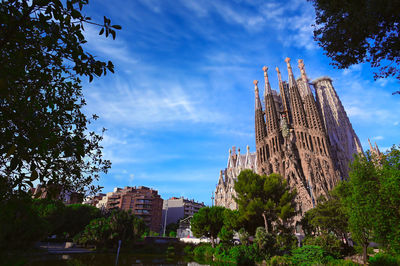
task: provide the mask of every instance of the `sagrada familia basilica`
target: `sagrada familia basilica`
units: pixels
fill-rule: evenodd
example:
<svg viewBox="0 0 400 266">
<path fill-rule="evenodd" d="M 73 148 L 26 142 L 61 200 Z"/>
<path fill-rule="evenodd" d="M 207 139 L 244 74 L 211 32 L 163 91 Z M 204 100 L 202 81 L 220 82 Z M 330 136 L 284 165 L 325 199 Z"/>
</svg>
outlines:
<svg viewBox="0 0 400 266">
<path fill-rule="evenodd" d="M 297 207 L 300 215 L 314 207 L 318 198 L 322 195 L 326 195 L 339 181 L 347 178 L 349 170 L 348 166 L 354 155 L 363 151 L 359 140 L 353 129 L 348 117 L 329 77 L 320 77 L 310 83 L 305 70 L 303 60 L 298 60 L 301 77 L 296 80 L 290 63 L 290 58 L 286 58 L 288 81 L 282 81 L 280 70 L 276 67 L 279 83 L 279 93 L 271 89 L 267 67 L 263 67 L 265 86 L 263 97 L 265 106 L 263 110 L 259 93 L 258 81 L 254 80 L 255 92 L 255 134 L 256 152 L 251 153 L 248 146 L 245 154 L 237 153 L 235 147 L 229 151 L 229 156 L 227 168 L 221 172 L 215 194 L 215 205 L 234 209 L 238 207 L 234 199 L 234 182 L 242 169 L 250 169 L 261 175 L 265 174 L 278 173 L 285 177 L 291 188 L 295 188 L 297 192 Z M 312 94 L 311 85 L 314 89 L 316 95 Z"/>
</svg>

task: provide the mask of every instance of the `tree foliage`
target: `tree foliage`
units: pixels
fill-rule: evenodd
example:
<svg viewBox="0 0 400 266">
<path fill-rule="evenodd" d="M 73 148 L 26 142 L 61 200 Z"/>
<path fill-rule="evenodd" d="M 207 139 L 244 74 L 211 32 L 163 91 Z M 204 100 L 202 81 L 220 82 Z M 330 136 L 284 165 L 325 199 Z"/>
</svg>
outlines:
<svg viewBox="0 0 400 266">
<path fill-rule="evenodd" d="M 1 189 L 0 199 L 7 197 L 16 189 L 23 190 L 28 186 L 33 186 L 32 182 L 38 181 L 44 185 L 49 184 L 62 185 L 65 191 L 71 190 L 81 192 L 94 180 L 99 179 L 99 172 L 106 172 L 110 165 L 110 161 L 102 159 L 100 142 L 103 136 L 87 131 L 87 125 L 93 120 L 88 118 L 81 112 L 85 102 L 83 97 L 80 77 L 87 76 L 91 82 L 94 76 L 98 77 L 114 71 L 113 63 L 100 61 L 82 48 L 86 41 L 83 33 L 84 25 L 91 24 L 99 26 L 106 36 L 110 35 L 115 39 L 115 29 L 121 29 L 119 25 L 112 25 L 109 19 L 105 17 L 103 25 L 92 22 L 90 18 L 81 13 L 84 6 L 88 4 L 88 0 L 33 0 L 6 0 L 0 2 L 0 165 L 0 183 L 9 189 Z M 95 191 L 96 187 L 92 186 L 88 190 Z"/>
<path fill-rule="evenodd" d="M 37 210 L 32 203 L 32 199 L 25 197 L 13 197 L 6 202 L 0 202 L 0 247 L 2 250 L 27 248 L 37 241 L 47 236 L 50 224 L 42 217 L 38 214 Z"/>
<path fill-rule="evenodd" d="M 307 211 L 305 215 L 302 220 L 303 229 L 307 235 L 311 235 L 316 233 L 325 235 L 333 233 L 338 239 L 347 238 L 348 218 L 347 212 L 342 203 L 338 194 L 338 193 L 335 189 L 328 194 L 328 198 L 322 197 L 318 199 L 318 203 L 316 207 Z"/>
<path fill-rule="evenodd" d="M 400 2 L 396 0 L 355 0 L 353 1 L 341 0 L 332 1 L 328 0 L 308 0 L 314 4 L 316 12 L 316 25 L 314 31 L 314 38 L 325 51 L 327 55 L 334 60 L 333 64 L 339 68 L 347 68 L 352 65 L 365 62 L 369 62 L 371 66 L 379 69 L 375 74 L 375 79 L 393 76 L 400 80 Z"/>
<path fill-rule="evenodd" d="M 76 241 L 82 244 L 94 244 L 98 248 L 116 246 L 119 240 L 121 240 L 123 244 L 130 243 L 138 240 L 147 229 L 143 220 L 133 215 L 130 211 L 118 210 L 113 210 L 108 217 L 103 217 L 92 220 L 85 228 L 83 232 L 75 237 Z"/>
<path fill-rule="evenodd" d="M 361 155 L 356 157 L 351 165 L 351 169 L 348 182 L 342 182 L 338 187 L 338 191 L 349 216 L 348 225 L 353 238 L 363 247 L 364 262 L 367 258 L 367 247 L 370 241 L 375 241 L 381 244 L 387 251 L 398 254 L 400 253 L 400 214 L 399 210 L 400 202 L 400 147 L 393 146 L 391 150 L 378 156 L 374 154 L 372 156 L 368 151 L 365 156 Z"/>
<path fill-rule="evenodd" d="M 72 204 L 65 207 L 65 221 L 60 231 L 63 233 L 67 233 L 69 237 L 73 237 L 85 229 L 86 226 L 93 220 L 101 217 L 101 210 L 93 206 L 81 204 Z"/>
<path fill-rule="evenodd" d="M 376 201 L 378 197 L 378 178 L 375 165 L 369 154 L 365 157 L 360 155 L 355 157 L 355 158 L 351 165 L 351 170 L 349 173 L 349 181 L 340 183 L 337 188 L 341 196 L 343 202 L 348 211 L 349 217 L 348 223 L 352 238 L 363 247 L 363 259 L 365 264 L 367 260 L 367 248 L 370 242 L 373 238 L 372 223 L 374 214 L 374 201 Z"/>
<path fill-rule="evenodd" d="M 254 233 L 256 228 L 263 225 L 267 233 L 272 233 L 274 229 L 287 227 L 291 219 L 295 214 L 295 201 L 296 191 L 290 191 L 287 181 L 277 174 L 272 174 L 268 176 L 261 176 L 254 173 L 250 170 L 244 170 L 239 175 L 235 183 L 235 190 L 237 194 L 235 199 L 239 206 L 240 219 L 245 222 L 249 232 Z M 273 228 L 273 224 L 275 224 L 275 228 Z"/>
<path fill-rule="evenodd" d="M 199 210 L 196 214 L 194 214 L 191 220 L 191 229 L 194 236 L 199 237 L 205 236 L 211 238 L 211 242 L 213 249 L 215 246 L 214 240 L 216 239 L 224 224 L 224 214 L 225 208 L 218 206 L 214 206 L 212 207 L 204 207 Z"/>
</svg>

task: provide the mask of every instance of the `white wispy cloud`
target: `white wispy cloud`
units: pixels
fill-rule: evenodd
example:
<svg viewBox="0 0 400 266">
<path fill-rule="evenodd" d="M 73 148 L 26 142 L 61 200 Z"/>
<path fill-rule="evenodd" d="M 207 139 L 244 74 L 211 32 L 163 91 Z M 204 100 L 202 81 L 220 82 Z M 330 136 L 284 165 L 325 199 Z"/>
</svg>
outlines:
<svg viewBox="0 0 400 266">
<path fill-rule="evenodd" d="M 284 46 L 293 47 L 304 48 L 308 50 L 313 50 L 317 48 L 317 46 L 313 39 L 313 31 L 312 24 L 315 23 L 314 8 L 307 2 L 292 0 L 293 1 L 275 2 L 269 2 L 264 4 L 261 8 L 261 12 L 265 17 L 267 22 L 266 25 L 276 29 L 277 38 L 281 41 Z"/>
<path fill-rule="evenodd" d="M 205 104 L 187 93 L 180 85 L 172 85 L 168 88 L 153 88 L 149 87 L 143 88 L 138 88 L 128 83 L 121 82 L 117 82 L 113 89 L 108 91 L 104 89 L 101 90 L 101 94 L 98 92 L 88 92 L 87 97 L 89 103 L 88 106 L 91 113 L 95 113 L 108 122 L 113 124 L 128 125 L 132 127 L 163 126 L 172 126 L 178 122 L 205 123 L 216 123 L 223 120 L 223 115 L 206 107 Z"/>
<path fill-rule="evenodd" d="M 139 62 L 138 58 L 135 57 L 130 50 L 129 45 L 121 36 L 121 31 L 116 31 L 117 38 L 114 41 L 110 35 L 107 39 L 105 36 L 105 34 L 99 35 L 100 28 L 95 28 L 97 27 L 87 24 L 89 25 L 85 25 L 85 29 L 83 33 L 85 38 L 88 42 L 85 45 L 89 50 L 94 52 L 96 56 L 97 55 L 102 55 L 101 60 L 110 60 L 118 64 L 126 64 L 133 65 Z"/>
</svg>

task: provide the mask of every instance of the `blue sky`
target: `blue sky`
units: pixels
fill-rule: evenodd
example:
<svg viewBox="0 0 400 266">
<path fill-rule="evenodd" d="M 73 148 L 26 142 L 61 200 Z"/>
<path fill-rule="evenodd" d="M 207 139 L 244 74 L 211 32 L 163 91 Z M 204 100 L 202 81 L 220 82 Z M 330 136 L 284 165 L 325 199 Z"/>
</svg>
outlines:
<svg viewBox="0 0 400 266">
<path fill-rule="evenodd" d="M 101 116 L 90 128 L 99 132 L 102 127 L 107 128 L 102 144 L 104 148 L 104 157 L 112 161 L 112 169 L 101 177 L 99 184 L 104 187 L 103 192 L 108 192 L 117 187 L 145 185 L 157 189 L 164 199 L 174 196 L 182 196 L 211 204 L 211 195 L 215 188 L 220 170 L 226 167 L 229 148 L 235 145 L 244 152 L 247 144 L 253 152 L 255 148 L 254 125 L 254 98 L 253 79 L 259 79 L 263 88 L 263 65 L 268 66 L 272 89 L 278 89 L 275 66 L 280 67 L 283 78 L 287 80 L 285 58 L 290 56 L 296 77 L 300 74 L 297 68 L 297 59 L 304 59 L 308 76 L 313 79 L 323 76 L 330 76 L 364 149 L 368 148 L 368 138 L 376 142 L 382 150 L 400 142 L 400 96 L 390 95 L 400 86 L 395 79 L 373 81 L 370 65 L 356 65 L 346 70 L 338 70 L 329 65 L 330 61 L 313 40 L 311 26 L 314 22 L 314 10 L 309 2 L 297 0 L 283 1 L 233 0 L 229 1 L 177 0 L 147 0 L 125 1 L 95 0 L 84 9 L 84 13 L 101 22 L 104 15 L 111 18 L 113 24 L 121 24 L 122 30 L 117 32 L 116 40 L 98 35 L 99 28 L 86 25 L 87 50 L 103 60 L 112 60 L 115 66 L 115 73 L 84 84 L 84 93 L 87 100 L 86 113 Z"/>
</svg>

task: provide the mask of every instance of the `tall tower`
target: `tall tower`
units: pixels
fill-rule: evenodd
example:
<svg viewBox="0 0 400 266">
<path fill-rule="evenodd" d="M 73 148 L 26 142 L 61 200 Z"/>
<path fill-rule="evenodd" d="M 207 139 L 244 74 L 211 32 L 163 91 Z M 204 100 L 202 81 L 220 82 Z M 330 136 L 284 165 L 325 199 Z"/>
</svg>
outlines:
<svg viewBox="0 0 400 266">
<path fill-rule="evenodd" d="M 316 101 L 323 119 L 325 129 L 330 140 L 332 154 L 336 167 L 339 171 L 341 179 L 345 179 L 348 177 L 349 167 L 349 162 L 351 162 L 353 158 L 353 154 L 362 153 L 363 151 L 359 139 L 354 130 L 343 106 L 332 84 L 332 79 L 328 77 L 322 77 L 311 82 L 314 86 L 316 95 Z"/>
<path fill-rule="evenodd" d="M 303 61 L 299 61 L 299 66 L 302 78 L 296 81 L 290 62 L 290 58 L 286 58 L 288 77 L 288 83 L 282 81 L 280 70 L 276 68 L 278 76 L 281 101 L 281 108 L 276 108 L 272 91 L 267 72 L 268 68 L 264 66 L 265 90 L 264 94 L 265 102 L 265 120 L 259 100 L 257 82 L 256 84 L 256 139 L 258 170 L 259 174 L 269 174 L 273 172 L 279 173 L 287 179 L 290 186 L 298 192 L 297 200 L 299 213 L 303 213 L 313 207 L 320 196 L 326 196 L 328 190 L 332 189 L 339 179 L 331 155 L 328 138 L 325 132 L 324 124 L 308 82 Z M 281 116 L 277 109 L 282 109 Z M 265 131 L 261 128 L 265 125 Z"/>
<path fill-rule="evenodd" d="M 263 67 L 265 86 L 265 90 L 263 95 L 265 103 L 265 112 L 261 104 L 258 80 L 253 81 L 255 90 L 255 127 L 256 153 L 250 153 L 248 147 L 246 155 L 241 155 L 239 149 L 237 155 L 234 147 L 229 154 L 228 166 L 220 175 L 215 194 L 216 205 L 231 208 L 237 208 L 234 198 L 234 182 L 242 169 L 251 169 L 259 174 L 280 173 L 288 182 L 289 186 L 297 191 L 296 199 L 298 215 L 294 220 L 298 221 L 305 212 L 314 207 L 319 196 L 326 196 L 327 192 L 333 188 L 341 177 L 348 177 L 348 165 L 354 153 L 362 152 L 361 146 L 341 103 L 332 85 L 330 78 L 325 77 L 317 79 L 312 83 L 315 87 L 316 99 L 315 99 L 307 77 L 303 60 L 299 60 L 299 66 L 301 77 L 296 80 L 290 63 L 290 58 L 286 58 L 288 77 L 288 82 L 282 80 L 281 71 L 276 67 L 279 84 L 279 94 L 271 88 L 267 71 L 268 67 Z M 376 146 L 375 152 L 380 153 Z"/>
<path fill-rule="evenodd" d="M 283 139 L 280 131 L 279 118 L 274 99 L 267 72 L 268 69 L 265 65 L 263 68 L 264 73 L 265 87 L 264 93 L 265 107 L 265 112 L 267 132 L 267 137 L 265 138 L 265 142 L 266 160 L 270 161 L 269 168 L 264 172 L 267 174 L 282 172 L 284 171 L 282 160 L 283 151 L 282 149 Z"/>
<path fill-rule="evenodd" d="M 267 172 L 269 168 L 269 163 L 267 157 L 268 150 L 265 144 L 265 139 L 267 136 L 267 131 L 265 123 L 264 114 L 261 103 L 259 95 L 258 81 L 256 79 L 253 83 L 255 87 L 255 122 L 256 142 L 257 164 L 257 171 L 261 173 Z"/>
<path fill-rule="evenodd" d="M 318 110 L 314 97 L 310 88 L 305 70 L 305 66 L 303 60 L 298 60 L 301 77 L 300 83 L 302 83 L 304 105 L 308 126 L 308 133 L 305 139 L 307 154 L 305 161 L 307 165 L 307 171 L 309 171 L 310 181 L 314 194 L 321 195 L 325 194 L 327 191 L 332 189 L 337 182 L 340 175 L 337 173 L 335 168 L 329 147 L 329 141 L 322 123 L 322 118 Z M 317 187 L 316 184 L 323 184 Z"/>
</svg>

